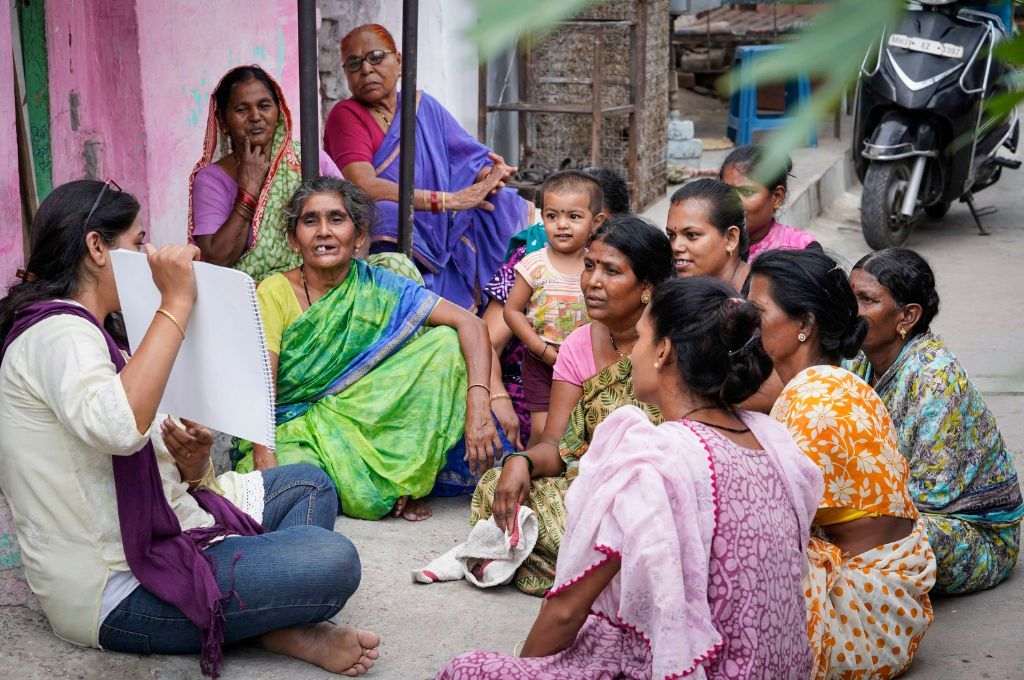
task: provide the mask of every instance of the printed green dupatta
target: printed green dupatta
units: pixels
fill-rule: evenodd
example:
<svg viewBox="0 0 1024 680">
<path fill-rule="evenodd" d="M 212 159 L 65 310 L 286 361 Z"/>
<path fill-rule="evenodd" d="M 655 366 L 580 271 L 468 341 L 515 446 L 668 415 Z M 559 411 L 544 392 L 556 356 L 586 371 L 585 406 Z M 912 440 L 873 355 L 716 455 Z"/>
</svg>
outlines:
<svg viewBox="0 0 1024 680">
<path fill-rule="evenodd" d="M 633 405 L 644 411 L 654 424 L 661 424 L 662 417 L 657 407 L 637 400 L 633 391 L 631 375 L 631 363 L 629 358 L 622 358 L 615 364 L 607 367 L 584 383 L 582 396 L 571 414 L 567 429 L 560 442 L 560 454 L 567 465 L 566 476 L 570 480 L 576 477 L 579 459 L 585 454 L 597 426 L 616 409 L 625 405 Z"/>
<path fill-rule="evenodd" d="M 258 198 L 247 249 L 233 267 L 248 274 L 258 283 L 272 274 L 296 268 L 301 264 L 301 256 L 288 246 L 285 228 L 286 222 L 285 208 L 301 181 L 300 145 L 292 139 L 292 123 L 290 111 L 285 101 L 283 91 L 277 83 L 272 81 L 279 102 L 280 114 L 272 143 L 271 164 Z M 193 169 L 189 182 L 188 238 L 193 243 L 194 220 L 192 204 L 195 178 L 200 170 L 214 162 L 219 144 L 226 144 L 219 134 L 218 118 L 215 97 L 211 94 L 202 156 Z"/>
<path fill-rule="evenodd" d="M 450 327 L 437 327 L 418 333 L 440 298 L 404 277 L 354 259 L 348 277 L 310 307 L 284 331 L 279 362 L 277 406 L 276 456 L 280 464 L 307 462 L 324 469 L 334 481 L 344 514 L 363 519 L 377 519 L 386 515 L 401 496 L 422 497 L 429 493 L 449 451 L 464 435 L 467 374 L 457 335 Z M 238 470 L 252 470 L 251 453 L 239 463 Z"/>
<path fill-rule="evenodd" d="M 578 473 L 578 461 L 586 453 L 596 427 L 617 408 L 626 405 L 633 405 L 642 409 L 656 425 L 663 421 L 660 411 L 654 406 L 638 401 L 633 392 L 630 359 L 624 358 L 617 363 L 607 367 L 584 383 L 582 395 L 572 412 L 567 429 L 560 442 L 560 454 L 568 467 L 562 476 L 533 479 L 526 504 L 537 514 L 539 526 L 538 539 L 533 551 L 517 571 L 514 582 L 518 589 L 528 594 L 542 596 L 552 587 L 559 548 L 566 524 L 565 494 Z M 470 522 L 473 526 L 478 520 L 490 518 L 500 470 L 491 470 L 484 474 L 475 491 L 471 504 Z"/>
</svg>

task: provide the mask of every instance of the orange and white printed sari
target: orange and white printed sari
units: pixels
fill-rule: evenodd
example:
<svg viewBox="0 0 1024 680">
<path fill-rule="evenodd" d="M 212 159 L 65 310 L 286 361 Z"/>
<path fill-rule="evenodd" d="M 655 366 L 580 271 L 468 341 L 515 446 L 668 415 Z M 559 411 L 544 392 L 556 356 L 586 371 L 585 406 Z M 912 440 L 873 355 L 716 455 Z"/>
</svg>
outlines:
<svg viewBox="0 0 1024 680">
<path fill-rule="evenodd" d="M 918 646 L 934 616 L 928 594 L 935 581 L 936 563 L 923 524 L 907 492 L 908 466 L 899 451 L 896 435 L 888 410 L 870 386 L 845 369 L 829 366 L 815 366 L 802 371 L 785 387 L 771 414 L 785 424 L 800 448 L 819 465 L 824 475 L 825 488 L 815 525 L 838 523 L 869 516 L 893 516 L 917 521 L 909 536 L 850 557 L 817 532 L 808 545 L 809 572 L 804 581 L 808 606 L 808 629 L 814 660 L 813 680 L 840 679 L 893 678 L 909 667 Z"/>
</svg>

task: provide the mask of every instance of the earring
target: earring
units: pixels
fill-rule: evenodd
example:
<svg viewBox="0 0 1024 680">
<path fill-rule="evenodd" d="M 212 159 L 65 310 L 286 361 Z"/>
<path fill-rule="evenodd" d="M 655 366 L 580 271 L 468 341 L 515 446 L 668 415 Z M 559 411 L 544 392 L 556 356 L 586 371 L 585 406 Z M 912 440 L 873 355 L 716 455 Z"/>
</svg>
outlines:
<svg viewBox="0 0 1024 680">
<path fill-rule="evenodd" d="M 904 328 L 899 328 L 898 331 L 899 336 L 900 335 L 901 339 L 905 340 L 907 336 L 908 331 Z"/>
<path fill-rule="evenodd" d="M 731 257 L 731 256 L 733 252 L 733 248 L 731 247 L 727 247 L 726 249 L 727 255 Z"/>
<path fill-rule="evenodd" d="M 656 370 L 660 369 L 661 365 L 662 364 L 658 361 L 655 361 L 653 365 Z"/>
<path fill-rule="evenodd" d="M 651 295 L 649 291 L 645 290 L 641 296 L 641 300 L 642 304 L 649 304 L 651 300 Z"/>
<path fill-rule="evenodd" d="M 808 336 L 804 332 L 800 332 L 797 337 L 798 337 L 798 341 L 802 343 L 806 341 Z"/>
</svg>

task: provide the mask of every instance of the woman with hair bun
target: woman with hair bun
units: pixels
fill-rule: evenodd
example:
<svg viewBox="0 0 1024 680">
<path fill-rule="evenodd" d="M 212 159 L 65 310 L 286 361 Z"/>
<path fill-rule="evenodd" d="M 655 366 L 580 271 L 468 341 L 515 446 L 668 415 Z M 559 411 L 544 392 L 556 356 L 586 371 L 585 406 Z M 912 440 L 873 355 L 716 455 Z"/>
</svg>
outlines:
<svg viewBox="0 0 1024 680">
<path fill-rule="evenodd" d="M 749 300 L 760 309 L 763 344 L 785 386 L 771 413 L 786 426 L 805 454 L 820 466 L 825 478 L 825 491 L 814 519 L 814 535 L 808 548 L 809 570 L 804 586 L 809 610 L 807 622 L 814 660 L 813 679 L 853 677 L 892 678 L 908 668 L 933 615 L 928 593 L 935 581 L 936 565 L 924 524 L 907 491 L 909 469 L 900 451 L 895 429 L 883 402 L 867 383 L 839 366 L 840 360 L 856 356 L 868 330 L 844 271 L 830 257 L 814 251 L 780 250 L 765 252 L 753 264 Z"/>
<path fill-rule="evenodd" d="M 636 406 L 622 406 L 599 425 L 566 500 L 569 521 L 559 554 L 555 581 L 518 658 L 477 651 L 454 659 L 437 676 L 443 679 L 578 677 L 667 678 L 691 675 L 715 679 L 807 678 L 811 666 L 801 582 L 810 527 L 822 488 L 822 473 L 795 445 L 785 428 L 766 415 L 736 410 L 735 406 L 755 392 L 771 370 L 771 362 L 760 344 L 758 311 L 722 282 L 704 277 L 660 283 L 638 326 L 639 335 L 631 356 L 636 396 L 659 407 L 666 421 L 657 426 Z"/>
<path fill-rule="evenodd" d="M 909 491 L 925 522 L 938 565 L 936 591 L 963 594 L 996 586 L 1008 577 L 1018 560 L 1020 527 L 1024 506 L 1012 454 L 1007 448 L 994 417 L 956 357 L 929 328 L 940 307 L 934 274 L 925 259 L 910 249 L 891 248 L 868 255 L 856 264 L 849 278 L 862 315 L 870 324 L 861 356 L 850 367 L 872 385 L 885 404 L 898 430 L 900 449 L 910 466 Z"/>
</svg>

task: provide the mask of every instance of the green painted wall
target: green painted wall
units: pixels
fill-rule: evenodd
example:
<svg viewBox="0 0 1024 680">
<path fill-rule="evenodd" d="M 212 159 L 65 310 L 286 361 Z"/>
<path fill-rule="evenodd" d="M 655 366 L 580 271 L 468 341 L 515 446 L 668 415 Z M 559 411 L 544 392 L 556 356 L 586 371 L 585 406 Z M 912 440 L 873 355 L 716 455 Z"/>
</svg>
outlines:
<svg viewBox="0 0 1024 680">
<path fill-rule="evenodd" d="M 16 0 L 23 60 L 34 171 L 39 200 L 43 200 L 52 189 L 52 160 L 50 130 L 50 107 L 44 0 Z"/>
</svg>

